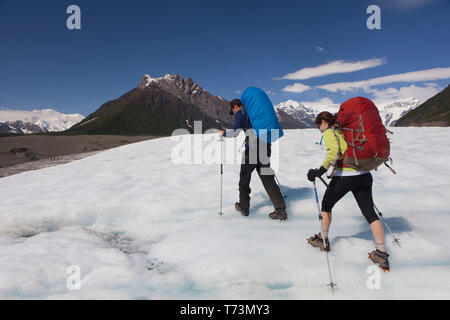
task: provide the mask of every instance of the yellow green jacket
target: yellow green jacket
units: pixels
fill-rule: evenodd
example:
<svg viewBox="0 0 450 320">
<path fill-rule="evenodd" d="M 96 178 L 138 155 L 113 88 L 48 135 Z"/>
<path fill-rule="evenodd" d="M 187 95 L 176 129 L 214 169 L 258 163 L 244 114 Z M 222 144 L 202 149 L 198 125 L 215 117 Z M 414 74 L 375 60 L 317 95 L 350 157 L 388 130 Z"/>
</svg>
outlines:
<svg viewBox="0 0 450 320">
<path fill-rule="evenodd" d="M 330 166 L 335 164 L 337 160 L 342 160 L 342 156 L 346 151 L 348 146 L 343 135 L 341 131 L 337 129 L 327 128 L 323 133 L 323 139 L 325 146 L 327 150 L 327 154 L 325 160 L 322 165 L 326 169 L 328 170 Z M 355 169 L 346 167 L 342 168 L 343 167 L 336 167 L 336 170 L 351 171 L 356 171 Z"/>
</svg>

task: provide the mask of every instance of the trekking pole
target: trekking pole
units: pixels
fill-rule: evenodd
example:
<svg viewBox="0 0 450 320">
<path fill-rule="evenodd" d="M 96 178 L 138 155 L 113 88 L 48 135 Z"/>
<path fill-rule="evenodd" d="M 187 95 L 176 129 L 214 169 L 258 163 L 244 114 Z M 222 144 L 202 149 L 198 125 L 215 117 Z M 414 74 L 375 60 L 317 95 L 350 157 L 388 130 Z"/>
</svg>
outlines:
<svg viewBox="0 0 450 320">
<path fill-rule="evenodd" d="M 314 144 L 321 145 L 322 145 L 323 140 L 323 136 L 322 135 L 320 142 L 321 143 L 317 142 Z"/>
<path fill-rule="evenodd" d="M 374 203 L 374 207 L 378 215 L 383 222 L 383 223 L 386 227 L 393 237 L 394 238 L 393 243 L 395 243 L 401 248 L 400 242 L 399 241 L 400 239 L 396 237 L 394 233 L 391 230 L 387 223 L 384 219 L 382 214 L 378 209 L 376 205 Z"/>
<path fill-rule="evenodd" d="M 220 208 L 219 215 L 222 216 L 223 212 L 222 213 L 223 205 L 223 142 L 224 140 L 222 136 L 220 136 L 220 150 L 221 148 L 220 154 L 221 162 L 220 166 L 221 178 L 220 197 Z M 221 128 L 221 125 L 220 120 L 216 120 L 216 124 L 217 122 Z"/>
<path fill-rule="evenodd" d="M 220 197 L 220 213 L 219 211 L 220 216 L 222 216 L 223 200 L 223 138 L 222 136 L 220 140 L 221 146 L 221 163 L 220 167 L 221 171 L 221 180 Z"/>
<path fill-rule="evenodd" d="M 321 228 L 321 232 L 324 249 L 326 247 L 324 232 L 322 221 L 323 217 L 322 217 L 319 203 L 317 190 L 315 181 L 314 180 L 313 185 L 314 193 L 317 207 L 319 216 L 319 221 Z M 331 287 L 332 293 L 334 296 L 334 287 L 338 285 L 335 283 L 333 283 L 331 271 L 328 254 L 327 251 L 324 251 L 326 256 L 327 263 L 330 281 L 330 283 L 326 285 Z"/>
<path fill-rule="evenodd" d="M 400 239 L 396 237 L 396 236 L 392 231 L 387 223 L 383 217 L 382 213 L 378 210 L 377 206 L 374 203 L 374 209 L 375 209 L 377 214 L 381 220 L 393 237 L 394 238 L 393 243 L 395 243 L 401 248 L 400 242 L 399 241 Z M 318 178 L 323 182 L 326 187 L 328 187 L 328 185 L 325 180 L 321 177 Z"/>
<path fill-rule="evenodd" d="M 274 175 L 276 182 L 277 182 L 280 189 L 282 195 L 284 199 L 285 199 L 289 196 L 284 194 L 286 193 L 284 193 L 281 185 L 276 175 Z"/>
</svg>

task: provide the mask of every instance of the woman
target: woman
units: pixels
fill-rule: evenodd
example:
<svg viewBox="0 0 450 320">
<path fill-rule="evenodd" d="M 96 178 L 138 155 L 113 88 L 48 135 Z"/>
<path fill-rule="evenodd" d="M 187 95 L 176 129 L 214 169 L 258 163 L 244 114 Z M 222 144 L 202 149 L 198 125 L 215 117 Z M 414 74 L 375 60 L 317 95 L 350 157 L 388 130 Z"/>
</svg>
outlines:
<svg viewBox="0 0 450 320">
<path fill-rule="evenodd" d="M 309 181 L 313 181 L 327 172 L 330 166 L 334 166 L 334 174 L 330 183 L 325 192 L 322 203 L 322 215 L 323 235 L 319 233 L 308 239 L 308 243 L 315 247 L 319 247 L 321 250 L 330 251 L 330 246 L 328 238 L 328 233 L 332 218 L 332 210 L 335 204 L 346 194 L 350 191 L 353 193 L 358 205 L 369 224 L 376 243 L 376 248 L 373 252 L 369 253 L 369 257 L 374 263 L 378 263 L 381 269 L 385 271 L 390 271 L 389 261 L 388 260 L 389 254 L 386 252 L 384 244 L 384 230 L 381 222 L 374 209 L 374 205 L 372 195 L 372 185 L 373 181 L 371 173 L 367 171 L 358 171 L 352 168 L 343 166 L 342 161 L 342 156 L 347 149 L 347 144 L 337 122 L 337 115 L 333 115 L 328 112 L 322 112 L 316 118 L 315 123 L 323 134 L 323 138 L 327 151 L 327 155 L 320 169 L 310 169 L 307 176 Z M 326 247 L 324 247 L 322 235 L 325 239 Z"/>
</svg>

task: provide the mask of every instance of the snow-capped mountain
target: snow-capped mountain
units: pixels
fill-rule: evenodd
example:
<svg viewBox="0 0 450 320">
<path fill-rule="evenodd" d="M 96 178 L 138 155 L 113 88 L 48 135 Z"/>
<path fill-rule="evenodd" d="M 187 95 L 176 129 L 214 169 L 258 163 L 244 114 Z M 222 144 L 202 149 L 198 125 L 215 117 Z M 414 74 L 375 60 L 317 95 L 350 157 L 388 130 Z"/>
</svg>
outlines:
<svg viewBox="0 0 450 320">
<path fill-rule="evenodd" d="M 398 101 L 379 107 L 381 117 L 385 126 L 387 127 L 391 127 L 395 126 L 396 122 L 403 116 L 420 105 L 419 99 L 413 98 L 409 98 L 402 100 Z"/>
<path fill-rule="evenodd" d="M 28 111 L 4 109 L 0 109 L 0 123 L 4 122 L 2 127 L 9 126 L 16 128 L 8 133 L 36 133 L 36 126 L 40 127 L 43 132 L 55 132 L 64 131 L 83 120 L 84 116 L 80 114 L 67 114 L 61 113 L 53 109 L 47 109 Z"/>
<path fill-rule="evenodd" d="M 174 130 L 182 128 L 191 131 L 194 121 L 202 121 L 202 130 L 216 128 L 220 125 L 215 121 L 219 119 L 222 126 L 229 127 L 232 120 L 229 114 L 229 103 L 221 97 L 215 96 L 204 90 L 190 78 L 184 79 L 178 74 L 168 74 L 157 79 L 145 74 L 138 86 L 114 100 L 107 102 L 81 122 L 70 129 L 71 133 L 82 134 L 105 134 L 140 135 L 144 134 L 153 135 L 170 135 Z"/>
<path fill-rule="evenodd" d="M 318 113 L 317 111 L 304 105 L 299 102 L 293 100 L 289 100 L 281 103 L 275 107 L 275 108 L 280 118 L 280 111 L 284 112 L 291 117 L 297 122 L 298 128 L 310 128 L 314 127 L 314 121 Z M 283 128 L 287 128 L 283 124 L 284 120 L 280 119 L 280 122 Z"/>
<path fill-rule="evenodd" d="M 232 123 L 232 119 L 229 114 L 229 102 L 221 97 L 213 95 L 202 88 L 190 78 L 184 79 L 181 75 L 175 74 L 166 74 L 165 76 L 157 78 L 153 78 L 149 75 L 145 74 L 137 88 L 143 89 L 147 88 L 153 83 L 162 89 L 186 102 L 194 105 L 207 115 L 213 118 L 219 119 L 226 123 Z"/>
<path fill-rule="evenodd" d="M 283 129 L 302 129 L 309 128 L 309 126 L 291 116 L 281 109 L 276 109 L 276 113 L 279 121 Z"/>
<path fill-rule="evenodd" d="M 277 112 L 281 111 L 287 114 L 298 122 L 298 128 L 304 128 L 301 126 L 305 126 L 308 128 L 315 128 L 314 121 L 317 115 L 321 112 L 327 110 L 331 112 L 337 112 L 336 106 L 327 106 L 309 107 L 299 102 L 293 100 L 289 100 L 278 105 L 276 107 Z M 383 123 L 387 127 L 395 126 L 396 121 L 407 113 L 420 105 L 419 99 L 414 98 L 400 100 L 383 106 L 378 106 Z"/>
<path fill-rule="evenodd" d="M 25 122 L 18 120 L 19 121 L 14 121 L 0 122 L 0 134 L 28 134 L 43 133 L 48 132 L 46 129 L 39 126 L 35 124 L 33 124 L 29 122 Z"/>
</svg>

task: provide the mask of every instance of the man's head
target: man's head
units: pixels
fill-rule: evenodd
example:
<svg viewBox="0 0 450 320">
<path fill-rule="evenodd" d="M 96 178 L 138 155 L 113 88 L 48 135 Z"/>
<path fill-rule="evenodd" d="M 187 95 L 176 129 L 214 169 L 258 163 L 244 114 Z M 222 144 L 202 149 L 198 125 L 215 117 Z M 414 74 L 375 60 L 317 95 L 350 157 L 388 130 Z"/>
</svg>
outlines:
<svg viewBox="0 0 450 320">
<path fill-rule="evenodd" d="M 235 99 L 230 102 L 230 115 L 233 115 L 240 110 L 243 105 L 240 99 Z"/>
</svg>

